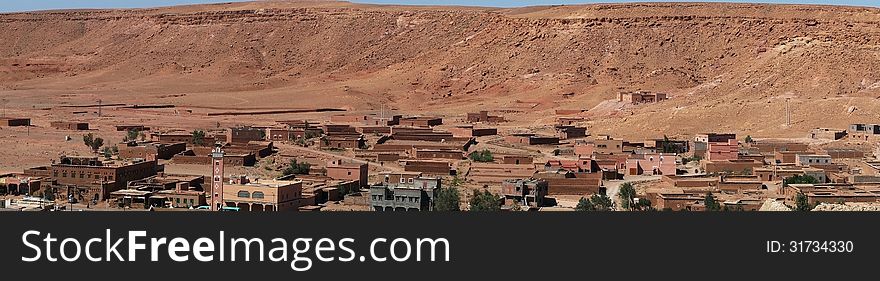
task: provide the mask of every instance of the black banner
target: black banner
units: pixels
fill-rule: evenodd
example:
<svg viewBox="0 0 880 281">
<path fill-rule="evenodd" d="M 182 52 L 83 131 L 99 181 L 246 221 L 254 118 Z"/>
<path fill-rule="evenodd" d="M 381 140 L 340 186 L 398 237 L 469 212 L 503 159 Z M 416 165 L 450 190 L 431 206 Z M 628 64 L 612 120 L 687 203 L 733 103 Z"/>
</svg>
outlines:
<svg viewBox="0 0 880 281">
<path fill-rule="evenodd" d="M 871 213 L 767 213 L 745 212 L 715 213 L 620 212 L 498 213 L 186 213 L 55 212 L 51 213 L 7 212 L 0 214 L 4 223 L 0 235 L 0 263 L 6 274 L 36 274 L 38 280 L 61 278 L 86 278 L 92 280 L 221 278 L 227 280 L 271 277 L 383 280 L 420 280 L 489 278 L 493 279 L 617 278 L 624 280 L 643 278 L 701 280 L 720 278 L 754 279 L 807 277 L 809 281 L 821 277 L 874 276 L 879 245 L 874 228 L 880 217 Z M 129 258 L 129 236 L 136 234 L 134 261 Z M 233 238 L 251 241 L 250 247 L 241 240 L 232 245 Z M 88 247 L 91 258 L 102 261 L 91 261 L 84 253 Z M 168 254 L 173 242 L 174 253 Z"/>
</svg>

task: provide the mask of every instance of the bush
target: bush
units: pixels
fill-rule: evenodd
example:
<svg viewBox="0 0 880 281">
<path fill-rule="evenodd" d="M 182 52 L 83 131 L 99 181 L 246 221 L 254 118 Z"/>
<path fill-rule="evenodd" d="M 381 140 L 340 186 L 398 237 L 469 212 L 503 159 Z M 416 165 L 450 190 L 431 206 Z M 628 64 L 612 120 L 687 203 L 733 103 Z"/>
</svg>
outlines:
<svg viewBox="0 0 880 281">
<path fill-rule="evenodd" d="M 283 175 L 285 176 L 292 175 L 304 175 L 309 174 L 310 168 L 311 168 L 311 164 L 306 162 L 300 163 L 295 159 L 293 159 L 288 167 L 283 171 Z"/>
<path fill-rule="evenodd" d="M 470 156 L 470 159 L 476 162 L 490 162 L 494 161 L 494 158 L 492 152 L 487 149 L 473 152 Z"/>
<path fill-rule="evenodd" d="M 473 196 L 470 201 L 470 211 L 499 211 L 501 206 L 500 205 L 497 197 L 493 194 L 487 190 L 482 191 L 484 192 L 475 191 Z"/>
</svg>

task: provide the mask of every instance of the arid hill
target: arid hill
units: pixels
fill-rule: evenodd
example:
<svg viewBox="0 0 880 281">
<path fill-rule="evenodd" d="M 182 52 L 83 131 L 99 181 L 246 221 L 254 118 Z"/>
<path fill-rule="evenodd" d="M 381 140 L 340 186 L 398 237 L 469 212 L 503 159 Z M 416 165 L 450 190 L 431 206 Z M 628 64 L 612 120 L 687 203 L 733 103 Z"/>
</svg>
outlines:
<svg viewBox="0 0 880 281">
<path fill-rule="evenodd" d="M 376 110 L 385 104 L 405 113 L 435 112 L 453 114 L 479 109 L 502 110 L 524 125 L 552 123 L 554 109 L 586 109 L 593 132 L 628 137 L 691 134 L 706 131 L 730 131 L 758 136 L 802 136 L 812 127 L 840 127 L 853 122 L 878 122 L 880 111 L 880 9 L 825 6 L 686 3 L 550 6 L 513 9 L 360 5 L 343 2 L 278 2 L 274 1 L 127 10 L 87 10 L 0 14 L 0 94 L 14 106 L 55 105 L 60 95 L 92 95 L 108 102 L 155 103 L 231 108 L 340 107 L 355 110 Z M 661 91 L 671 94 L 672 99 L 652 105 L 626 106 L 611 102 L 618 92 L 632 90 Z M 792 126 L 786 126 L 786 100 L 791 108 Z"/>
</svg>

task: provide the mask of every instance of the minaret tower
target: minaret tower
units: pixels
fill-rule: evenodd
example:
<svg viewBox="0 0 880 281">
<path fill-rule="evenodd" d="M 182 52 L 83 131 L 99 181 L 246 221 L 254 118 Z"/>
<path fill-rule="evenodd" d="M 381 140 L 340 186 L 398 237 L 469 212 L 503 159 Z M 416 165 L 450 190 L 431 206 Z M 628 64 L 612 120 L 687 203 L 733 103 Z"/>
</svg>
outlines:
<svg viewBox="0 0 880 281">
<path fill-rule="evenodd" d="M 212 181 L 210 198 L 211 210 L 214 211 L 218 211 L 224 206 L 223 193 L 224 167 L 223 158 L 224 154 L 219 145 L 216 145 L 211 154 L 212 160 Z"/>
</svg>

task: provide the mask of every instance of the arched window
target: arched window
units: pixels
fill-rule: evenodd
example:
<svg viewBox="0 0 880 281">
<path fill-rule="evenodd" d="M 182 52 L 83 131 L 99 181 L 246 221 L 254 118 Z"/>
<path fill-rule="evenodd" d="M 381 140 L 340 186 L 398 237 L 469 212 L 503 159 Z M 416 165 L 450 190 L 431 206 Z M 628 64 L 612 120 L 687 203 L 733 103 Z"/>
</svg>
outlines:
<svg viewBox="0 0 880 281">
<path fill-rule="evenodd" d="M 263 199 L 264 197 L 264 193 L 259 191 L 257 191 L 252 194 L 252 198 L 257 199 Z"/>
<path fill-rule="evenodd" d="M 242 190 L 240 190 L 237 194 L 238 197 L 243 198 L 250 198 L 250 193 L 246 191 Z"/>
</svg>

